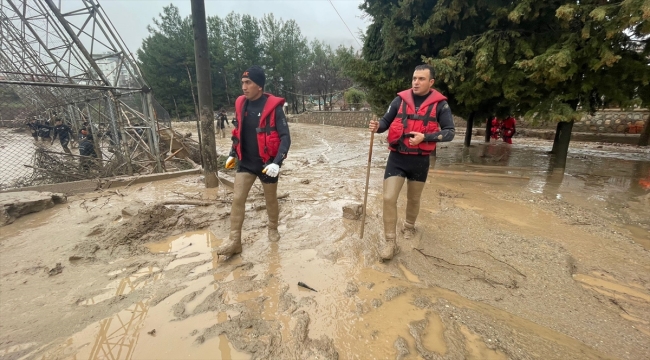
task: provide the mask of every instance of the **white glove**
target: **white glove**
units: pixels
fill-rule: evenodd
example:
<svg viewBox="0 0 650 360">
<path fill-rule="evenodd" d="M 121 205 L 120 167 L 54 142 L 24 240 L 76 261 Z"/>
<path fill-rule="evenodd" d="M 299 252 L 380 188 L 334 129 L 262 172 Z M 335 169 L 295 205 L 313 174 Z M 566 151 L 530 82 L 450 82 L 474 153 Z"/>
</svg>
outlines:
<svg viewBox="0 0 650 360">
<path fill-rule="evenodd" d="M 267 176 L 272 177 L 276 177 L 279 175 L 280 169 L 279 165 L 273 163 L 269 165 L 265 167 L 265 168 L 262 172 L 266 174 Z"/>
</svg>

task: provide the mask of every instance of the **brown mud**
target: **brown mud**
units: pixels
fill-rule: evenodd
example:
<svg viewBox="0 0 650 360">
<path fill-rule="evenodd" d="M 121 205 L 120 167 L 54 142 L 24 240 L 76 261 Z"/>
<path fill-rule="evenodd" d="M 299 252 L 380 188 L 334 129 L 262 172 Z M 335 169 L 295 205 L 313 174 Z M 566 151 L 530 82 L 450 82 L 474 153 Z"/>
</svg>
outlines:
<svg viewBox="0 0 650 360">
<path fill-rule="evenodd" d="M 282 169 L 279 193 L 290 194 L 280 200 L 280 243 L 268 242 L 262 188 L 256 183 L 249 198 L 243 234 L 244 253 L 226 260 L 212 252 L 228 235 L 231 194 L 226 188 L 204 190 L 200 177 L 194 176 L 69 197 L 68 203 L 18 219 L 0 232 L 0 359 L 176 359 L 180 358 L 259 359 L 642 359 L 650 353 L 650 194 L 641 181 L 650 175 L 650 162 L 645 149 L 606 149 L 578 144 L 571 152 L 566 171 L 549 170 L 548 142 L 528 141 L 513 146 L 479 145 L 464 150 L 458 142 L 442 145 L 425 189 L 416 234 L 398 234 L 399 254 L 389 263 L 378 262 L 378 246 L 381 235 L 381 185 L 387 150 L 378 136 L 371 176 L 365 239 L 359 239 L 359 222 L 342 218 L 342 206 L 362 201 L 368 136 L 363 130 L 292 124 L 293 150 Z M 211 206 L 182 205 L 186 200 L 214 202 Z M 227 150 L 228 139 L 216 140 L 221 154 Z M 403 220 L 405 193 L 398 203 Z M 302 281 L 317 292 L 297 286 Z"/>
</svg>

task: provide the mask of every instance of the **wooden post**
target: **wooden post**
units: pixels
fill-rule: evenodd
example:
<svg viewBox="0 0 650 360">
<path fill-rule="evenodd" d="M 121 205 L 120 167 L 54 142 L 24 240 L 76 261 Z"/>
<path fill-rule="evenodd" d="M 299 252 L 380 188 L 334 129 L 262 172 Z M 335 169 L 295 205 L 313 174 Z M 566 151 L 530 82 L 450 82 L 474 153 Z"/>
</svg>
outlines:
<svg viewBox="0 0 650 360">
<path fill-rule="evenodd" d="M 209 57 L 207 29 L 204 0 L 191 0 L 192 17 L 192 21 L 194 33 L 195 57 L 199 105 L 199 111 L 201 126 L 201 152 L 203 156 L 203 168 L 206 188 L 219 187 L 216 146 L 211 78 L 211 71 Z"/>
<path fill-rule="evenodd" d="M 364 197 L 363 208 L 361 223 L 360 238 L 363 238 L 364 234 L 366 216 L 367 200 L 370 173 L 373 148 L 374 140 L 374 132 L 371 132 L 370 144 L 369 149 L 367 169 Z"/>
</svg>

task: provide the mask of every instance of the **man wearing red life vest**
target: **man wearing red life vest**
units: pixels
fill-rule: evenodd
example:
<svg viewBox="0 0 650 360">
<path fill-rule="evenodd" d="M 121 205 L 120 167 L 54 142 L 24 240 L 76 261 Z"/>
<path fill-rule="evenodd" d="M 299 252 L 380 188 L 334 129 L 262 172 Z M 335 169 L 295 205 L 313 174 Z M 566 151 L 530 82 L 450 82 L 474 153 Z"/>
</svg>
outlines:
<svg viewBox="0 0 650 360">
<path fill-rule="evenodd" d="M 238 97 L 235 103 L 235 115 L 237 122 L 236 128 L 232 132 L 233 145 L 229 156 L 224 167 L 231 169 L 235 167 L 235 159 L 239 160 L 234 183 L 234 196 L 231 210 L 229 239 L 215 251 L 220 255 L 230 256 L 242 252 L 241 235 L 246 198 L 253 184 L 258 177 L 261 181 L 264 192 L 268 217 L 268 235 L 269 241 L 277 242 L 280 238 L 278 230 L 279 209 L 277 195 L 277 183 L 282 161 L 286 158 L 291 142 L 290 134 L 285 115 L 282 109 L 285 100 L 264 92 L 265 76 L 263 69 L 258 66 L 252 66 L 242 74 L 242 88 L 244 95 Z"/>
<path fill-rule="evenodd" d="M 407 201 L 404 231 L 406 235 L 415 233 L 415 222 L 419 212 L 421 195 L 427 178 L 430 161 L 430 155 L 435 149 L 437 143 L 450 141 L 454 138 L 455 130 L 452 114 L 445 96 L 432 88 L 434 84 L 434 69 L 427 65 L 420 65 L 415 68 L 412 80 L 412 88 L 401 92 L 392 102 L 387 112 L 380 121 L 370 121 L 370 131 L 381 133 L 388 130 L 389 155 L 384 175 L 383 196 L 383 216 L 385 241 L 380 251 L 380 255 L 383 260 L 391 260 L 396 250 L 397 200 L 403 184 L 407 179 Z"/>
</svg>

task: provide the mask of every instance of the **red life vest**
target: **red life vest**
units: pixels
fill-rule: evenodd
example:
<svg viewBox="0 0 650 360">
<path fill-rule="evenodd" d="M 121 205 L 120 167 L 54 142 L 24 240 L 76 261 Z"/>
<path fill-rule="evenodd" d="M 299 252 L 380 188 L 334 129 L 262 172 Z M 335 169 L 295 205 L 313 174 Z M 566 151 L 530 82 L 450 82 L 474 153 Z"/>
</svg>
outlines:
<svg viewBox="0 0 650 360">
<path fill-rule="evenodd" d="M 440 128 L 436 118 L 437 105 L 441 101 L 447 100 L 447 98 L 437 91 L 432 90 L 416 112 L 414 103 L 412 90 L 410 89 L 398 93 L 402 100 L 397 116 L 389 128 L 388 138 L 389 148 L 392 151 L 396 151 L 404 154 L 419 155 L 428 155 L 436 149 L 436 142 L 422 142 L 416 146 L 409 145 L 409 132 L 417 132 L 426 134 L 438 132 Z"/>
<path fill-rule="evenodd" d="M 283 106 L 285 99 L 266 93 L 267 99 L 261 114 L 257 131 L 257 138 L 259 154 L 264 164 L 266 164 L 278 154 L 280 143 L 280 138 L 276 128 L 275 117 L 275 109 L 279 106 Z M 246 97 L 243 95 L 236 99 L 235 108 L 235 112 L 238 123 L 237 128 L 232 130 L 232 135 L 233 145 L 236 151 L 239 160 L 242 160 L 241 143 L 241 139 L 240 135 L 244 116 L 244 107 L 246 103 Z"/>
<path fill-rule="evenodd" d="M 511 117 L 507 117 L 503 122 L 502 126 L 504 130 L 503 133 L 505 137 L 510 137 L 514 136 L 515 130 L 516 122 L 515 118 Z"/>
</svg>

